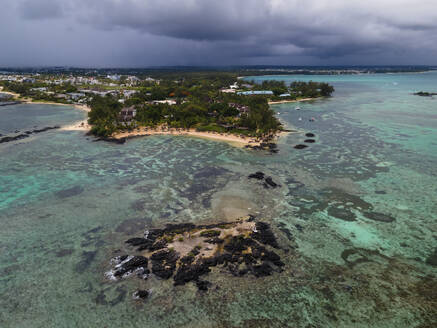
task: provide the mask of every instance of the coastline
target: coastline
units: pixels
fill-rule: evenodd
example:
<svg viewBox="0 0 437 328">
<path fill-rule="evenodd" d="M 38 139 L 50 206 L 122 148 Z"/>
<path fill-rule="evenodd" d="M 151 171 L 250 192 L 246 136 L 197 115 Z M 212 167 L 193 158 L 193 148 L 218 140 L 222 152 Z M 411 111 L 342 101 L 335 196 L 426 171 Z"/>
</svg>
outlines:
<svg viewBox="0 0 437 328">
<path fill-rule="evenodd" d="M 91 128 L 92 127 L 88 124 L 88 120 L 86 117 L 86 119 L 78 121 L 74 123 L 67 125 L 62 126 L 60 129 L 62 131 L 81 131 L 88 132 Z M 87 105 L 71 104 L 58 103 L 54 102 L 44 101 L 36 101 L 26 100 L 22 103 L 29 104 L 45 104 L 49 105 L 66 106 L 74 107 L 74 108 L 87 112 L 87 113 L 91 111 L 91 110 Z"/>
<path fill-rule="evenodd" d="M 236 147 L 243 148 L 247 146 L 254 147 L 259 147 L 264 141 L 264 140 L 254 137 L 239 136 L 227 133 L 205 132 L 198 131 L 194 129 L 184 130 L 170 129 L 154 128 L 142 127 L 130 132 L 119 132 L 114 134 L 111 138 L 115 140 L 120 140 L 143 136 L 160 135 L 185 136 L 194 137 L 224 142 Z M 87 105 L 69 104 L 46 101 L 33 101 L 29 98 L 21 98 L 21 95 L 16 93 L 0 90 L 0 92 L 14 96 L 18 100 L 25 104 L 42 104 L 62 106 L 69 106 L 89 113 L 91 110 Z M 91 125 L 89 125 L 87 119 L 63 126 L 59 129 L 62 131 L 78 131 L 89 132 L 91 129 Z M 299 100 L 287 100 L 276 102 L 268 102 L 269 105 L 274 104 L 292 102 L 307 101 L 317 99 L 315 98 L 307 98 Z M 273 139 L 269 142 L 277 142 L 280 137 L 289 133 L 286 131 L 281 131 L 273 136 Z"/>
<path fill-rule="evenodd" d="M 318 97 L 314 98 L 305 98 L 293 100 L 287 100 L 273 101 L 269 101 L 268 104 L 271 105 L 278 104 L 289 103 L 293 103 L 309 101 L 321 99 L 323 97 Z"/>
<path fill-rule="evenodd" d="M 263 142 L 257 138 L 253 137 L 241 137 L 236 135 L 230 134 L 221 134 L 213 132 L 201 132 L 194 129 L 184 130 L 178 130 L 174 129 L 164 130 L 161 128 L 152 128 L 142 127 L 138 128 L 131 132 L 121 132 L 117 133 L 112 136 L 113 139 L 118 140 L 142 136 L 161 135 L 183 136 L 187 136 L 207 139 L 226 142 L 234 146 L 242 148 L 248 145 L 253 146 L 258 146 Z M 275 141 L 279 136 L 280 135 L 275 135 Z"/>
<path fill-rule="evenodd" d="M 16 98 L 19 98 L 20 96 L 21 95 L 13 92 L 7 91 L 2 90 L 5 88 L 3 87 L 1 87 L 0 92 L 1 93 L 10 95 Z"/>
</svg>

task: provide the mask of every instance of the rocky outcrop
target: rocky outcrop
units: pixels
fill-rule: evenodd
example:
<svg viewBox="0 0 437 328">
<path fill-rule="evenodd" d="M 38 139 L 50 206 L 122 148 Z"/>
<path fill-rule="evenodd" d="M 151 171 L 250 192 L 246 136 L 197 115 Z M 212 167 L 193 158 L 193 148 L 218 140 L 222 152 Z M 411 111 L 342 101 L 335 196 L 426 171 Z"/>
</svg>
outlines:
<svg viewBox="0 0 437 328">
<path fill-rule="evenodd" d="M 414 93 L 414 95 L 425 97 L 431 97 L 435 95 L 437 95 L 437 93 L 429 92 L 425 92 L 422 91 Z"/>
<path fill-rule="evenodd" d="M 10 142 L 13 141 L 20 140 L 26 138 L 28 138 L 31 134 L 35 134 L 48 131 L 49 130 L 55 129 L 59 129 L 61 127 L 57 126 L 52 126 L 54 127 L 47 127 L 40 129 L 35 129 L 30 131 L 26 131 L 24 134 L 20 134 L 15 136 L 8 136 L 0 138 L 0 143 Z M 19 133 L 19 131 L 16 131 L 16 133 Z"/>
<path fill-rule="evenodd" d="M 253 179 L 260 180 L 260 181 L 264 180 L 263 186 L 267 189 L 270 188 L 274 188 L 281 187 L 280 185 L 274 182 L 271 176 L 266 177 L 264 173 L 259 171 L 257 172 L 248 176 L 249 179 Z"/>
<path fill-rule="evenodd" d="M 145 273 L 148 274 L 145 272 L 149 270 L 147 269 L 148 263 L 148 259 L 142 256 L 137 256 L 129 257 L 125 255 L 121 257 L 120 256 L 119 261 L 121 261 L 116 267 L 113 273 L 115 277 L 119 277 L 124 275 L 126 274 L 130 274 L 137 270 L 141 270 Z"/>
<path fill-rule="evenodd" d="M 278 153 L 279 151 L 276 143 L 270 142 L 262 142 L 258 145 L 247 145 L 244 147 L 249 149 L 256 150 L 265 150 L 270 152 L 271 153 Z"/>
<path fill-rule="evenodd" d="M 258 171 L 258 172 L 249 175 L 248 178 L 252 179 L 263 180 L 265 176 L 266 175 L 262 172 Z"/>
<path fill-rule="evenodd" d="M 137 290 L 133 295 L 133 296 L 135 299 L 139 299 L 144 300 L 148 298 L 150 294 L 150 292 L 146 290 Z"/>
<path fill-rule="evenodd" d="M 211 284 L 210 282 L 202 279 L 215 267 L 220 267 L 219 272 L 239 277 L 251 274 L 255 277 L 262 277 L 270 275 L 276 272 L 281 272 L 284 265 L 280 257 L 273 249 L 279 249 L 279 245 L 268 222 L 255 221 L 255 216 L 249 216 L 234 222 L 225 222 L 207 225 L 181 224 L 170 224 L 161 229 L 146 231 L 143 237 L 138 237 L 127 239 L 126 244 L 137 249 L 144 254 L 149 254 L 149 258 L 142 255 L 129 256 L 125 255 L 117 257 L 111 261 L 115 266 L 111 272 L 115 279 L 125 278 L 134 273 L 146 280 L 150 273 L 161 279 L 169 279 L 173 276 L 173 285 L 178 286 L 193 282 L 200 291 L 207 291 Z M 180 245 L 184 243 L 184 236 L 192 244 L 194 238 L 198 238 L 193 242 L 201 244 L 196 246 L 187 254 L 186 246 Z M 148 297 L 148 291 L 137 291 L 133 297 L 143 299 Z M 167 240 L 164 249 L 154 250 L 153 246 L 163 240 Z M 180 251 L 185 252 L 182 257 Z M 151 270 L 148 269 L 151 262 Z"/>
</svg>

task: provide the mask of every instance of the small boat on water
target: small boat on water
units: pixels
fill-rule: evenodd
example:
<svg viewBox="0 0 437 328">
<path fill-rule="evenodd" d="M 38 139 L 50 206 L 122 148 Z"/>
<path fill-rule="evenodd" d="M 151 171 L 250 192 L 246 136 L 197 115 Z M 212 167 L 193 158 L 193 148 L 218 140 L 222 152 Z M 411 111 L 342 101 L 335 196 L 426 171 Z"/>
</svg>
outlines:
<svg viewBox="0 0 437 328">
<path fill-rule="evenodd" d="M 298 110 L 302 109 L 298 106 L 294 108 L 296 109 L 294 110 Z"/>
</svg>

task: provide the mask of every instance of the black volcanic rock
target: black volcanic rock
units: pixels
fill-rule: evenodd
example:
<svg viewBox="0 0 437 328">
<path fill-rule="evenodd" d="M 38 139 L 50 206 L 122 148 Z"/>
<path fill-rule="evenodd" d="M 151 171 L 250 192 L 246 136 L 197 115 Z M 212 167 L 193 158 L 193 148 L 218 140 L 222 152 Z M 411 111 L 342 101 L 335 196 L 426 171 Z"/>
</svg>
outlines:
<svg viewBox="0 0 437 328">
<path fill-rule="evenodd" d="M 124 242 L 133 246 L 138 246 L 143 245 L 149 242 L 147 239 L 143 238 L 132 238 Z"/>
<path fill-rule="evenodd" d="M 157 276 L 163 279 L 169 279 L 173 274 L 176 268 L 176 263 L 179 257 L 175 251 L 169 250 L 162 250 L 155 253 L 151 255 L 152 265 L 152 272 Z"/>
<path fill-rule="evenodd" d="M 137 298 L 144 300 L 147 299 L 150 293 L 148 292 L 150 291 L 144 290 L 140 290 L 136 291 L 133 295 L 136 299 Z"/>
<path fill-rule="evenodd" d="M 7 136 L 0 139 L 0 143 L 4 143 L 14 141 L 23 139 L 29 137 L 29 135 L 25 134 L 21 134 L 13 137 L 9 137 Z"/>
<path fill-rule="evenodd" d="M 264 262 L 262 264 L 258 265 L 252 266 L 252 270 L 253 274 L 257 277 L 269 276 L 273 272 L 273 268 L 268 264 Z"/>
<path fill-rule="evenodd" d="M 249 175 L 248 178 L 260 180 L 263 180 L 265 176 L 265 174 L 263 172 L 259 171 L 257 172 Z"/>
<path fill-rule="evenodd" d="M 179 268 L 174 277 L 174 285 L 183 285 L 191 281 L 197 281 L 201 275 L 202 275 L 206 274 L 210 272 L 209 266 L 203 262 L 199 262 L 201 263 L 197 263 L 190 265 L 184 265 L 180 267 Z"/>
<path fill-rule="evenodd" d="M 135 256 L 129 260 L 121 265 L 114 273 L 114 276 L 121 276 L 127 273 L 132 272 L 137 269 L 140 268 L 146 269 L 148 264 L 148 259 L 142 256 Z"/>
<path fill-rule="evenodd" d="M 275 248 L 279 248 L 279 246 L 276 240 L 276 238 L 270 228 L 269 224 L 268 224 L 264 222 L 257 222 L 256 225 L 256 232 L 253 232 L 251 235 L 254 239 L 266 245 L 269 245 Z"/>
<path fill-rule="evenodd" d="M 199 280 L 197 281 L 196 282 L 196 286 L 197 286 L 199 290 L 203 291 L 207 291 L 210 284 L 211 283 L 205 280 Z"/>
<path fill-rule="evenodd" d="M 254 216 L 249 216 L 242 220 L 203 225 L 195 225 L 190 223 L 168 225 L 163 229 L 155 229 L 145 232 L 143 237 L 127 239 L 126 243 L 132 246 L 143 247 L 151 253 L 150 257 L 121 255 L 115 259 L 115 267 L 113 271 L 114 276 L 126 278 L 132 273 L 143 279 L 147 279 L 151 271 L 157 277 L 163 279 L 173 278 L 173 285 L 183 285 L 189 282 L 194 282 L 200 291 L 205 291 L 209 289 L 210 283 L 200 278 L 210 272 L 212 268 L 217 267 L 217 274 L 227 273 L 240 278 L 250 273 L 256 277 L 264 277 L 283 270 L 284 263 L 281 258 L 271 247 L 280 248 L 269 224 L 262 222 L 256 222 Z M 155 250 L 153 246 L 163 241 L 170 243 L 170 239 L 179 238 L 186 233 L 204 236 L 203 241 L 182 257 L 166 243 L 163 249 Z M 239 230 L 239 235 L 226 234 L 225 238 L 221 239 L 215 236 L 222 233 L 221 229 L 235 229 Z M 149 295 L 148 291 L 137 291 L 134 296 L 141 299 L 146 299 Z M 251 226 L 240 231 L 238 225 L 244 222 L 254 222 L 255 227 Z M 211 251 L 212 256 L 205 257 L 206 251 Z M 147 267 L 150 260 L 151 270 Z M 215 244 L 222 244 L 224 245 L 212 246 Z M 180 252 L 185 252 L 183 247 Z M 208 246 L 205 242 L 212 244 Z"/>
<path fill-rule="evenodd" d="M 270 176 L 266 178 L 265 180 L 265 184 L 268 188 L 269 187 L 275 188 L 280 186 L 274 182 L 272 178 L 272 176 L 271 178 Z"/>
</svg>

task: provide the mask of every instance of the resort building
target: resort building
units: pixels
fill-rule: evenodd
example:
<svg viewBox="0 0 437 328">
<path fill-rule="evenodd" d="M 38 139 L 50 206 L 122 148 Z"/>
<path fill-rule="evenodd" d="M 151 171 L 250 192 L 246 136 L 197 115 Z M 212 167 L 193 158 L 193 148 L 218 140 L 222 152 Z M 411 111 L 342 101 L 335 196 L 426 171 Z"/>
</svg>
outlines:
<svg viewBox="0 0 437 328">
<path fill-rule="evenodd" d="M 234 89 L 221 89 L 220 91 L 223 93 L 234 93 L 237 91 Z"/>
<path fill-rule="evenodd" d="M 244 96 L 251 95 L 273 95 L 273 93 L 272 91 L 262 90 L 260 91 L 245 91 L 237 92 L 238 95 L 246 95 Z"/>
<path fill-rule="evenodd" d="M 126 107 L 121 110 L 120 115 L 120 119 L 125 122 L 128 122 L 132 120 L 136 115 L 137 111 L 135 107 L 133 106 L 129 107 Z"/>
</svg>

